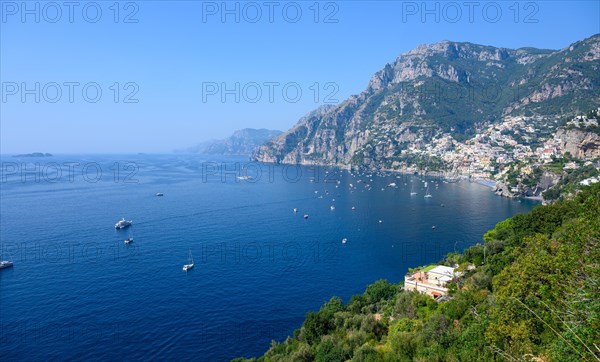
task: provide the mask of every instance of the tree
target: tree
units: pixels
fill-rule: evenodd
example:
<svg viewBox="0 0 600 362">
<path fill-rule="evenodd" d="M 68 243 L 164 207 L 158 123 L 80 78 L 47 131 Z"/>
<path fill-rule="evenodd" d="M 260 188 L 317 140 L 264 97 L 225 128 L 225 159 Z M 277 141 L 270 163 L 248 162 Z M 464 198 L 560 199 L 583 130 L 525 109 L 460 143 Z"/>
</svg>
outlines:
<svg viewBox="0 0 600 362">
<path fill-rule="evenodd" d="M 316 351 L 315 358 L 315 362 L 343 362 L 345 359 L 342 349 L 337 345 L 335 339 L 332 337 L 326 337 L 318 346 Z"/>
<path fill-rule="evenodd" d="M 382 300 L 388 300 L 392 298 L 396 294 L 397 288 L 396 286 L 391 284 L 386 280 L 381 279 L 368 286 L 365 292 L 367 299 L 369 303 L 374 303 L 378 302 Z"/>
</svg>

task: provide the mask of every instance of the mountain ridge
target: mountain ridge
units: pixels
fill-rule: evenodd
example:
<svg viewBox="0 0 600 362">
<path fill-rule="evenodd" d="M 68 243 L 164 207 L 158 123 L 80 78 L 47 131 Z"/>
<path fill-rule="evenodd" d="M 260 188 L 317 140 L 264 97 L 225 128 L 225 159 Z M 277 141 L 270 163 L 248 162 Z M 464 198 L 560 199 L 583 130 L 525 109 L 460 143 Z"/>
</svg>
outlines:
<svg viewBox="0 0 600 362">
<path fill-rule="evenodd" d="M 245 128 L 235 131 L 230 137 L 219 140 L 211 140 L 200 143 L 193 147 L 187 148 L 187 152 L 211 155 L 250 155 L 262 144 L 266 141 L 281 134 L 283 131 L 275 130 L 271 130 L 263 128 L 258 129 L 250 128 Z"/>
<path fill-rule="evenodd" d="M 469 138 L 485 125 L 497 122 L 508 116 L 547 116 L 566 115 L 594 108 L 600 101 L 600 33 L 558 50 L 527 48 L 512 49 L 462 42 L 442 41 L 434 44 L 422 45 L 402 54 L 373 74 L 365 90 L 334 106 L 317 109 L 302 117 L 294 127 L 261 146 L 253 157 L 259 161 L 276 163 L 331 164 L 343 167 L 366 166 L 384 168 L 385 158 L 398 157 L 407 145 L 418 140 L 425 142 L 446 133 L 459 140 Z M 376 138 L 382 133 L 386 134 L 383 140 Z"/>
</svg>

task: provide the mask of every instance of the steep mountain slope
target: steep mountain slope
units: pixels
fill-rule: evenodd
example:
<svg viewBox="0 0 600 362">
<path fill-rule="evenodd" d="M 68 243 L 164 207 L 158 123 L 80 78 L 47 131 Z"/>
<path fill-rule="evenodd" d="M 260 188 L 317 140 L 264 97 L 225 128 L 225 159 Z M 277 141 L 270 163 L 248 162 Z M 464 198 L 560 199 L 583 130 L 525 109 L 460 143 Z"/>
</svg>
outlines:
<svg viewBox="0 0 600 362">
<path fill-rule="evenodd" d="M 206 141 L 188 150 L 189 152 L 214 155 L 250 155 L 257 150 L 260 145 L 269 140 L 283 133 L 277 130 L 259 129 L 246 128 L 234 132 L 233 135 L 225 139 L 221 140 Z"/>
<path fill-rule="evenodd" d="M 335 164 L 340 166 L 361 165 L 384 167 L 411 143 L 427 143 L 434 136 L 447 133 L 459 141 L 474 134 L 482 126 L 509 116 L 522 115 L 526 116 L 568 114 L 592 108 L 600 102 L 600 33 L 559 51 L 524 48 L 515 50 L 474 44 L 445 41 L 431 45 L 423 45 L 398 57 L 395 61 L 373 75 L 365 91 L 349 98 L 337 106 L 320 108 L 303 117 L 293 128 L 263 145 L 255 154 L 256 160 L 268 162 L 315 164 Z"/>
</svg>

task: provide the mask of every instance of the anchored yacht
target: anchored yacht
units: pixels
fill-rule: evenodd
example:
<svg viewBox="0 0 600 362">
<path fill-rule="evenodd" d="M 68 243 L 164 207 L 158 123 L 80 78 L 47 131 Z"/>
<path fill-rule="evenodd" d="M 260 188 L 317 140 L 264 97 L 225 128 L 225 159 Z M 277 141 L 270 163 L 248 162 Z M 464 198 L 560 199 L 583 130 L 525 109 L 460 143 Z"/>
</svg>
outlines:
<svg viewBox="0 0 600 362">
<path fill-rule="evenodd" d="M 0 261 L 0 269 L 11 267 L 13 266 L 13 262 L 9 261 Z"/>
<path fill-rule="evenodd" d="M 119 221 L 115 224 L 115 229 L 121 229 L 126 228 L 132 225 L 133 221 L 131 220 L 125 220 L 125 218 L 121 218 L 123 219 Z"/>
</svg>

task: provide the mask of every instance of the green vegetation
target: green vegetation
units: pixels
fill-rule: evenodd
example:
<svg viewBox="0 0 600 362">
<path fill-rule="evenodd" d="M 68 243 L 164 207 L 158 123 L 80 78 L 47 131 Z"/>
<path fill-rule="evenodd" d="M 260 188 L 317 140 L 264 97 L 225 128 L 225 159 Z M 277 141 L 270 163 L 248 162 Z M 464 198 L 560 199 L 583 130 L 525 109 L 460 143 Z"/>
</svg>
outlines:
<svg viewBox="0 0 600 362">
<path fill-rule="evenodd" d="M 579 182 L 587 178 L 599 176 L 600 174 L 597 168 L 592 165 L 585 165 L 573 170 L 566 170 L 565 174 L 557 185 L 543 193 L 544 200 L 559 200 L 563 198 L 567 195 L 574 194 L 580 186 Z"/>
<path fill-rule="evenodd" d="M 600 115 L 598 114 L 598 110 L 591 110 L 584 115 L 584 119 L 576 120 L 575 117 L 571 117 L 563 122 L 565 129 L 577 129 L 581 130 L 585 132 L 589 132 L 594 133 L 600 135 Z M 594 124 L 587 124 L 587 120 L 594 120 L 597 122 Z"/>
<path fill-rule="evenodd" d="M 405 163 L 409 165 L 415 166 L 418 170 L 437 171 L 442 171 L 447 169 L 447 165 L 440 157 L 421 154 L 406 153 L 396 157 L 391 157 L 387 160 L 390 165 L 394 161 Z"/>
<path fill-rule="evenodd" d="M 258 361 L 454 361 L 598 361 L 600 357 L 600 261 L 600 183 L 586 188 L 571 200 L 538 207 L 528 214 L 519 214 L 498 224 L 483 236 L 484 244 L 470 247 L 463 254 L 451 253 L 444 262 L 448 264 L 458 264 L 465 273 L 453 287 L 453 300 L 439 303 L 425 295 L 402 291 L 400 286 L 381 280 L 369 286 L 362 295 L 356 295 L 346 304 L 334 297 L 316 312 L 309 312 L 302 326 L 283 343 L 275 343 Z M 473 271 L 465 268 L 470 264 L 477 266 Z"/>
<path fill-rule="evenodd" d="M 531 167 L 531 172 L 526 174 L 522 171 L 524 167 L 530 167 L 526 162 L 521 162 L 517 161 L 509 166 L 509 170 L 506 174 L 506 180 L 507 184 L 511 187 L 515 187 L 521 184 L 531 187 L 534 187 L 540 183 L 544 170 L 542 167 L 537 166 Z"/>
<path fill-rule="evenodd" d="M 525 176 L 522 181 L 524 185 L 531 187 L 533 187 L 539 184 L 542 176 L 543 174 L 543 169 L 540 167 L 534 167 L 531 174 Z"/>
<path fill-rule="evenodd" d="M 423 272 L 427 272 L 436 267 L 438 265 L 434 264 L 430 264 L 432 265 L 429 265 L 423 268 Z"/>
</svg>

